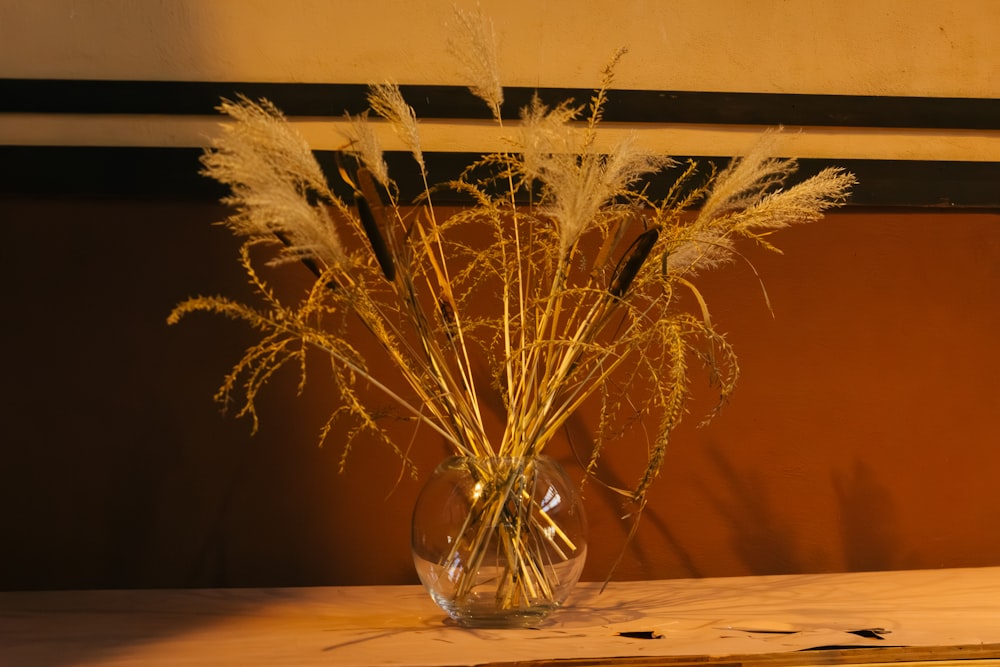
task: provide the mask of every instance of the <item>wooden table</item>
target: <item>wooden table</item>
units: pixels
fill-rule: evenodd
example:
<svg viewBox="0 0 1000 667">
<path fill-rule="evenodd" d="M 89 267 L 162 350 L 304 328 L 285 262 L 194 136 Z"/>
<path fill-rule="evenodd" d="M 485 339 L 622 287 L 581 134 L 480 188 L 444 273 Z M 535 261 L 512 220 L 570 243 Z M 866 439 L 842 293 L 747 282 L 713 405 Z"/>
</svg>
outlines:
<svg viewBox="0 0 1000 667">
<path fill-rule="evenodd" d="M 419 586 L 120 591 L 0 592 L 0 665 L 18 667 L 76 665 L 335 665 L 339 667 L 497 665 L 507 663 L 527 665 L 666 665 L 787 666 L 935 662 L 937 667 L 962 661 L 964 667 L 1000 666 L 1000 571 L 1000 567 L 893 572 L 745 577 L 611 583 L 603 594 L 598 583 L 580 584 L 568 606 L 539 629 L 499 630 L 465 630 L 448 623 Z"/>
</svg>

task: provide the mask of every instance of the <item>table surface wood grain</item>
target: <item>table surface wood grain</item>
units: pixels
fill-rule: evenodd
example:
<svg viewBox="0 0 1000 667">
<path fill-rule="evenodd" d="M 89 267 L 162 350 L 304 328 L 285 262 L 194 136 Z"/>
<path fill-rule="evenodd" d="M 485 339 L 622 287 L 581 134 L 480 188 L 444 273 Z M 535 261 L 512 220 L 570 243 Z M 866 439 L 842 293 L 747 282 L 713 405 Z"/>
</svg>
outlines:
<svg viewBox="0 0 1000 667">
<path fill-rule="evenodd" d="M 469 630 L 450 624 L 419 586 L 382 586 L 240 589 L 0 592 L 0 664 L 21 667 L 75 665 L 335 665 L 339 667 L 500 665 L 580 667 L 596 665 L 770 667 L 803 667 L 816 665 L 937 663 L 937 667 L 960 663 L 963 667 L 1000 666 L 1000 567 L 984 568 L 613 582 L 602 593 L 600 583 L 581 583 L 566 607 L 537 629 Z"/>
</svg>

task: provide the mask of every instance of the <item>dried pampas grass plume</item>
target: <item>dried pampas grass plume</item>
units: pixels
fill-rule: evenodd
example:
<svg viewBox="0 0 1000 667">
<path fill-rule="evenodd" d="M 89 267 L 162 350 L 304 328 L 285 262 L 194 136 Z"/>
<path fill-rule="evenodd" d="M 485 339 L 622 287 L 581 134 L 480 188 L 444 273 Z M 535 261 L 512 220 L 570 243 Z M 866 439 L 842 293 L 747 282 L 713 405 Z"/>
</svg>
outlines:
<svg viewBox="0 0 1000 667">
<path fill-rule="evenodd" d="M 449 32 L 448 50 L 462 67 L 471 92 L 486 103 L 497 121 L 501 120 L 500 110 L 504 97 L 499 71 L 497 50 L 498 45 L 493 23 L 477 4 L 476 9 L 471 11 L 454 7 L 454 29 Z"/>
<path fill-rule="evenodd" d="M 691 224 L 676 227 L 670 242 L 667 266 L 671 272 L 690 277 L 704 270 L 716 268 L 733 260 L 735 256 L 735 240 L 740 237 L 748 238 L 771 250 L 778 250 L 766 240 L 769 235 L 792 224 L 802 224 L 819 220 L 827 209 L 844 203 L 857 178 L 840 168 L 829 168 L 791 187 L 785 187 L 787 180 L 799 169 L 796 159 L 774 157 L 782 128 L 766 130 L 745 155 L 733 158 L 728 166 L 712 178 L 699 213 Z"/>
<path fill-rule="evenodd" d="M 368 102 L 372 111 L 389 122 L 395 132 L 414 157 L 423 173 L 426 169 L 419 135 L 417 118 L 413 109 L 404 99 L 397 83 L 393 82 L 387 82 L 380 84 L 373 84 L 369 87 Z"/>
<path fill-rule="evenodd" d="M 390 182 L 387 166 L 384 159 L 384 153 L 378 136 L 368 118 L 370 112 L 366 111 L 357 116 L 346 115 L 349 125 L 349 134 L 350 144 L 346 152 L 355 155 L 358 159 L 368 170 L 376 181 L 385 188 L 389 188 Z"/>
<path fill-rule="evenodd" d="M 343 265 L 347 259 L 344 248 L 325 206 L 315 203 L 313 199 L 332 203 L 339 201 L 328 186 L 325 175 L 306 141 L 270 101 L 253 102 L 244 96 L 235 101 L 224 100 L 218 109 L 234 121 L 224 126 L 220 135 L 202 157 L 202 173 L 230 187 L 231 193 L 224 201 L 237 211 L 226 222 L 234 232 L 255 242 L 282 242 L 285 246 L 282 256 L 285 260 L 314 260 L 326 265 Z"/>
</svg>

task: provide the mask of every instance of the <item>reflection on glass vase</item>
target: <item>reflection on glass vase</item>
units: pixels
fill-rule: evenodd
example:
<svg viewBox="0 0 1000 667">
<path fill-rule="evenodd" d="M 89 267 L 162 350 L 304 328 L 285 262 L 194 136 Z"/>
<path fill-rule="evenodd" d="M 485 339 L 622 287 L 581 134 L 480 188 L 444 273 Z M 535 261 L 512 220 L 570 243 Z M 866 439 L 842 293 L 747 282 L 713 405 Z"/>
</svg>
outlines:
<svg viewBox="0 0 1000 667">
<path fill-rule="evenodd" d="M 556 460 L 541 455 L 529 458 L 452 456 L 439 465 L 423 488 L 415 506 L 412 525 L 412 553 L 419 577 L 435 602 L 459 624 L 472 627 L 534 627 L 564 602 L 581 575 L 587 552 L 587 524 L 579 493 Z"/>
</svg>

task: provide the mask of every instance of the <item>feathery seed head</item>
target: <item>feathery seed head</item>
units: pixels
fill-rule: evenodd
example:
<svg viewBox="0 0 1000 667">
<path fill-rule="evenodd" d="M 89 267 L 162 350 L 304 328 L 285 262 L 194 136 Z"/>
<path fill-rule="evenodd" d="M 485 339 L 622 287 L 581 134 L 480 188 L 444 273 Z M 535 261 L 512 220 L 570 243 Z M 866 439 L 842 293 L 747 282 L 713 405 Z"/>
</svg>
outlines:
<svg viewBox="0 0 1000 667">
<path fill-rule="evenodd" d="M 390 123 L 397 135 L 409 150 L 423 172 L 425 165 L 419 135 L 417 119 L 413 108 L 406 103 L 398 85 L 394 81 L 370 85 L 367 99 L 372 110 Z"/>
<path fill-rule="evenodd" d="M 381 143 L 377 134 L 368 119 L 368 110 L 357 116 L 345 115 L 350 125 L 350 135 L 351 145 L 346 151 L 356 156 L 365 166 L 379 184 L 388 189 L 390 181 Z"/>
<path fill-rule="evenodd" d="M 496 120 L 500 121 L 500 110 L 503 100 L 503 89 L 500 79 L 497 52 L 497 39 L 492 21 L 483 12 L 478 5 L 475 11 L 467 11 L 455 8 L 456 29 L 449 33 L 448 49 L 465 71 L 470 91 L 488 105 Z"/>
<path fill-rule="evenodd" d="M 203 173 L 230 187 L 232 193 L 226 200 L 238 210 L 227 222 L 236 233 L 253 239 L 273 241 L 276 233 L 287 240 L 286 257 L 311 257 L 329 264 L 340 264 L 345 258 L 343 246 L 324 208 L 310 203 L 310 192 L 330 201 L 334 198 L 321 169 L 305 139 L 288 123 L 274 105 L 267 101 L 256 103 L 242 96 L 236 103 L 225 99 L 219 109 L 236 121 L 227 126 L 202 157 Z"/>
</svg>

